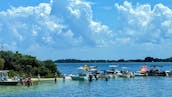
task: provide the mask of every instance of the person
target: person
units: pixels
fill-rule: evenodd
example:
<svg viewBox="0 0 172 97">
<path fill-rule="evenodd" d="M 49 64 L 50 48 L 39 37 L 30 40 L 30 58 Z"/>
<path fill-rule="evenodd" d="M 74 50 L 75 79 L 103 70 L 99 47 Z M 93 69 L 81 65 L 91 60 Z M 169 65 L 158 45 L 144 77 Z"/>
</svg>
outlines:
<svg viewBox="0 0 172 97">
<path fill-rule="evenodd" d="M 140 71 L 141 73 L 145 73 L 149 70 L 148 69 L 146 65 L 142 67 L 141 66 Z"/>
<path fill-rule="evenodd" d="M 54 77 L 55 79 L 54 80 L 56 84 L 57 81 L 57 73 L 55 73 Z"/>
<path fill-rule="evenodd" d="M 95 72 L 94 76 L 97 81 L 98 79 L 97 74 Z"/>
<path fill-rule="evenodd" d="M 89 66 L 88 65 L 84 65 L 84 70 L 88 71 L 89 70 Z"/>
<path fill-rule="evenodd" d="M 108 78 L 106 76 L 105 81 L 108 81 Z"/>
<path fill-rule="evenodd" d="M 40 81 L 40 74 L 38 74 L 38 81 Z"/>
<path fill-rule="evenodd" d="M 89 76 L 89 81 L 91 82 L 92 81 L 92 77 L 93 77 L 90 73 Z"/>
<path fill-rule="evenodd" d="M 28 77 L 27 81 L 27 85 L 28 87 L 32 85 L 32 82 L 31 77 Z"/>
<path fill-rule="evenodd" d="M 63 79 L 64 81 L 65 79 L 65 74 L 62 75 Z"/>
<path fill-rule="evenodd" d="M 23 81 L 23 77 L 20 77 L 19 80 L 20 80 L 20 84 L 23 86 L 24 85 Z"/>
<path fill-rule="evenodd" d="M 23 86 L 27 85 L 25 84 L 27 81 L 27 80 L 25 75 L 23 75 L 21 81 L 22 86 Z"/>
</svg>

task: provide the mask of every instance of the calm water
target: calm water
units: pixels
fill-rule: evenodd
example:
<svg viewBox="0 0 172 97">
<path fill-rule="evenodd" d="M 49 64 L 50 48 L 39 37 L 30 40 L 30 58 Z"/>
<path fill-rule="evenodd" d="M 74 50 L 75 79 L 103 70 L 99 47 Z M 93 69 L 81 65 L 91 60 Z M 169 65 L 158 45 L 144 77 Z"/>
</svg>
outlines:
<svg viewBox="0 0 172 97">
<path fill-rule="evenodd" d="M 172 97 L 172 78 L 164 77 L 146 77 L 148 78 L 136 77 L 138 78 L 126 79 L 119 78 L 115 79 L 112 79 L 106 82 L 105 80 L 101 80 L 89 82 L 85 81 L 75 81 L 67 80 L 65 81 L 61 80 L 56 83 L 56 84 L 52 81 L 45 81 L 38 83 L 34 83 L 34 85 L 30 87 L 23 87 L 19 85 L 17 86 L 0 86 L 0 97 Z M 76 73 L 76 69 L 78 66 L 82 66 L 84 64 L 58 64 L 59 70 L 65 74 Z M 124 66 L 133 71 L 135 71 L 145 63 L 119 63 L 115 65 L 119 65 L 118 69 L 119 69 Z M 172 63 L 156 63 L 156 65 L 160 65 L 161 70 L 165 69 L 169 69 L 168 70 L 172 69 Z M 91 65 L 95 65 L 99 67 L 97 68 L 101 70 L 105 69 L 108 69 L 108 65 L 111 65 L 109 64 L 105 64 L 101 63 L 103 64 L 88 64 Z M 147 63 L 148 67 L 154 63 Z"/>
<path fill-rule="evenodd" d="M 90 66 L 97 66 L 97 69 L 100 70 L 107 70 L 109 69 L 109 65 L 116 65 L 119 66 L 115 69 L 121 70 L 123 66 L 124 67 L 128 67 L 126 68 L 130 71 L 133 71 L 134 72 L 139 70 L 139 68 L 145 65 L 149 66 L 147 67 L 149 68 L 153 68 L 150 66 L 156 65 L 157 67 L 157 69 L 159 69 L 163 71 L 164 70 L 172 70 L 172 63 L 168 62 L 158 62 L 156 63 L 153 62 L 149 63 L 87 63 L 89 64 L 85 63 L 80 64 L 74 63 L 70 63 L 64 64 L 66 63 L 61 64 L 57 64 L 60 71 L 65 74 L 72 74 L 70 73 L 75 74 L 77 74 L 77 68 L 81 66 L 84 66 L 86 64 Z"/>
</svg>

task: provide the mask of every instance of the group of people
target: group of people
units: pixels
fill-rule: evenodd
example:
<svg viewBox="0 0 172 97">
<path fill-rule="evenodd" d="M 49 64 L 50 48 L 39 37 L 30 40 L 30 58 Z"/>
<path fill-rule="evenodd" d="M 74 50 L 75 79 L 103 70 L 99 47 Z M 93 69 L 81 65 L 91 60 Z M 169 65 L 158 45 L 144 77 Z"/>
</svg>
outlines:
<svg viewBox="0 0 172 97">
<path fill-rule="evenodd" d="M 32 82 L 31 77 L 25 78 L 27 77 L 22 77 L 21 79 L 20 77 L 20 82 L 22 86 L 28 86 L 28 87 L 32 85 Z"/>
</svg>

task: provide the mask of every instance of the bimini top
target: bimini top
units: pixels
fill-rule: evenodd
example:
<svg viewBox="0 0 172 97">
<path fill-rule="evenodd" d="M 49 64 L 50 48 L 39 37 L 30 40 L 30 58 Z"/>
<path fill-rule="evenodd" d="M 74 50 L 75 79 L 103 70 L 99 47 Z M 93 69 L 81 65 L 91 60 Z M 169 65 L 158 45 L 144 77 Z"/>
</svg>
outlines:
<svg viewBox="0 0 172 97">
<path fill-rule="evenodd" d="M 0 81 L 7 81 L 8 77 L 8 70 L 0 70 Z"/>
</svg>

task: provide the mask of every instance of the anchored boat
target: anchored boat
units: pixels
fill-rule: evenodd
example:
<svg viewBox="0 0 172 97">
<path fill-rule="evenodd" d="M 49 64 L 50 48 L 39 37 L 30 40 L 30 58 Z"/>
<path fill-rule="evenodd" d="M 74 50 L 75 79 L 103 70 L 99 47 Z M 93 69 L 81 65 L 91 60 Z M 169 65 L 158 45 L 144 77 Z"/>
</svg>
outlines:
<svg viewBox="0 0 172 97">
<path fill-rule="evenodd" d="M 111 69 L 106 71 L 110 79 L 111 78 L 117 78 L 118 77 L 117 74 L 119 71 L 115 69 L 119 66 L 114 65 L 110 65 L 109 68 Z"/>
<path fill-rule="evenodd" d="M 90 66 L 90 67 L 87 65 L 83 66 L 85 67 L 79 67 L 78 70 L 78 74 L 76 75 L 72 75 L 71 78 L 73 80 L 77 80 L 81 81 L 86 80 L 91 81 L 95 79 L 97 79 L 97 71 L 96 66 Z"/>
<path fill-rule="evenodd" d="M 17 85 L 19 81 L 17 79 L 13 80 L 8 78 L 8 72 L 10 71 L 6 70 L 0 70 L 0 85 Z"/>
<path fill-rule="evenodd" d="M 118 76 L 124 78 L 133 78 L 135 75 L 134 76 L 133 72 L 128 71 L 127 68 L 128 67 L 122 67 L 123 71 L 122 69 L 119 73 L 118 71 Z"/>
<path fill-rule="evenodd" d="M 77 80 L 81 81 L 88 80 L 88 77 L 87 70 L 84 69 L 84 67 L 79 67 L 78 70 L 78 74 L 76 75 L 72 75 L 71 78 L 73 80 Z"/>
<path fill-rule="evenodd" d="M 165 71 L 161 71 L 161 70 L 157 68 L 162 66 L 158 66 L 154 65 L 150 67 L 152 67 L 152 70 L 151 68 L 148 72 L 147 70 L 148 76 L 167 76 L 167 73 Z"/>
<path fill-rule="evenodd" d="M 148 69 L 146 65 L 144 66 L 142 66 L 139 71 L 135 72 L 134 75 L 137 76 L 142 76 L 140 77 L 148 76 Z"/>
</svg>

